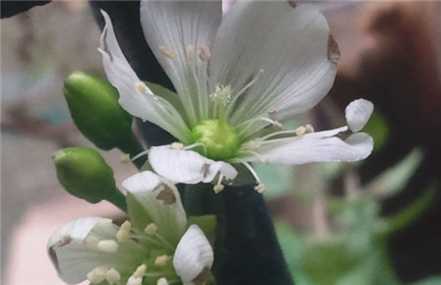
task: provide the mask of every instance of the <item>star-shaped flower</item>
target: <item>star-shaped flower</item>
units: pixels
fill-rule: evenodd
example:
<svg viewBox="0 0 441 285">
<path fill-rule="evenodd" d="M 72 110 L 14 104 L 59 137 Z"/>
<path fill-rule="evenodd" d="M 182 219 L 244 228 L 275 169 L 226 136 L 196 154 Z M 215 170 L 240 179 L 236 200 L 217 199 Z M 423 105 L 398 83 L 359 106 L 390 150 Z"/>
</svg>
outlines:
<svg viewBox="0 0 441 285">
<path fill-rule="evenodd" d="M 145 171 L 128 178 L 123 182 L 123 186 L 127 191 L 127 199 L 129 220 L 118 226 L 108 219 L 95 217 L 80 218 L 67 224 L 52 235 L 48 243 L 48 251 L 51 259 L 60 277 L 69 284 L 76 284 L 86 280 L 93 284 L 126 285 L 156 284 L 165 285 L 173 283 L 194 284 L 204 284 L 209 276 L 209 272 L 213 262 L 213 250 L 202 230 L 195 224 L 190 225 L 175 186 L 150 171 Z"/>
<path fill-rule="evenodd" d="M 109 16 L 103 12 L 106 24 L 102 36 L 101 52 L 105 71 L 109 80 L 120 92 L 119 103 L 132 115 L 155 124 L 173 135 L 179 141 L 170 145 L 152 147 L 147 150 L 150 165 L 158 174 L 175 182 L 193 184 L 217 180 L 214 191 L 223 190 L 223 180 L 233 180 L 237 174 L 234 164 L 243 164 L 254 175 L 257 182 L 256 190 L 261 191 L 265 189 L 249 163 L 258 162 L 291 165 L 324 161 L 357 161 L 365 158 L 371 153 L 373 146 L 372 138 L 364 133 L 358 133 L 368 120 L 373 110 L 373 104 L 363 99 L 352 102 L 346 109 L 347 126 L 331 130 L 315 132 L 311 125 L 302 126 L 292 130 L 286 129 L 276 120 L 283 120 L 287 114 L 301 114 L 315 106 L 329 91 L 334 81 L 339 53 L 337 45 L 330 33 L 327 21 L 321 13 L 311 7 L 296 4 L 292 1 L 239 1 L 223 16 L 220 1 L 151 1 L 143 0 L 140 7 L 141 22 L 146 40 L 172 82 L 177 93 L 153 90 L 141 81 L 130 66 L 119 46 Z M 348 132 L 356 132 L 345 136 L 341 136 Z"/>
</svg>

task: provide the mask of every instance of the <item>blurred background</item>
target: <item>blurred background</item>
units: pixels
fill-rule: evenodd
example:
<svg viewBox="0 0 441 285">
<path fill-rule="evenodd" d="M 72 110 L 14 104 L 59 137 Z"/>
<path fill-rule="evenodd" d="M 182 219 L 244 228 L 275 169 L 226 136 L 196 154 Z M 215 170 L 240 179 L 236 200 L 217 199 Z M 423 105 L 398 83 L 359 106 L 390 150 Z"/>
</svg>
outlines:
<svg viewBox="0 0 441 285">
<path fill-rule="evenodd" d="M 350 3 L 337 1 L 330 4 L 313 3 L 323 8 L 341 51 L 338 76 L 330 95 L 309 114 L 304 121 L 313 122 L 316 130 L 339 126 L 344 122 L 342 116 L 345 104 L 361 96 L 374 102 L 376 111 L 366 130 L 376 141 L 375 153 L 362 164 L 314 164 L 290 168 L 262 166 L 258 169 L 268 188 L 265 197 L 276 224 L 279 240 L 297 285 L 314 285 L 441 284 L 441 114 L 441 3 L 437 1 L 387 1 Z M 75 69 L 103 75 L 98 51 L 99 30 L 87 1 L 56 1 L 0 21 L 1 37 L 1 143 L 2 147 L 1 170 L 1 248 L 2 284 L 19 285 L 32 281 L 34 285 L 61 284 L 46 254 L 46 241 L 54 230 L 73 218 L 92 215 L 115 216 L 119 212 L 107 203 L 90 205 L 65 193 L 57 181 L 51 158 L 53 152 L 66 146 L 89 145 L 72 123 L 63 95 L 63 79 Z M 118 182 L 137 170 L 121 160 L 122 154 L 116 151 L 102 153 L 114 169 Z M 302 119 L 295 118 L 291 124 L 299 124 Z"/>
</svg>

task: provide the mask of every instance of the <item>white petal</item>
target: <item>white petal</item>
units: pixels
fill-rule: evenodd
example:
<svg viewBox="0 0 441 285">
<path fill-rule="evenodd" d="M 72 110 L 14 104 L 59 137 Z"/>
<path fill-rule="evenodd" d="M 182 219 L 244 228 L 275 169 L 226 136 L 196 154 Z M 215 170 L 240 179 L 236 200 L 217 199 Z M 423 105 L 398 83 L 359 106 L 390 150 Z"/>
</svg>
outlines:
<svg viewBox="0 0 441 285">
<path fill-rule="evenodd" d="M 163 128 L 170 133 L 181 140 L 185 140 L 187 135 L 188 129 L 180 115 L 172 105 L 164 99 L 154 95 L 148 87 L 144 84 L 142 88 L 138 87 L 141 81 L 130 66 L 121 49 L 118 43 L 115 35 L 110 17 L 106 12 L 102 11 L 103 16 L 106 24 L 102 32 L 100 53 L 102 53 L 103 64 L 108 80 L 118 89 L 120 97 L 119 102 L 125 110 L 134 116 L 151 122 Z"/>
<path fill-rule="evenodd" d="M 356 161 L 364 159 L 372 152 L 373 146 L 373 141 L 371 137 L 364 133 L 359 133 L 353 134 L 344 140 L 334 136 L 329 136 L 329 131 L 307 134 L 303 136 L 272 143 L 266 145 L 257 151 L 260 157 L 254 157 L 247 159 L 250 161 L 257 161 L 262 158 L 265 162 L 289 165 L 303 164 L 314 162 L 345 161 Z"/>
<path fill-rule="evenodd" d="M 234 179 L 238 173 L 230 164 L 220 161 L 215 161 L 208 159 L 196 152 L 188 150 L 175 149 L 168 145 L 167 146 L 151 147 L 149 154 L 149 162 L 156 173 L 176 183 L 195 184 L 202 182 L 206 183 L 210 182 L 215 178 L 217 174 L 222 174 L 228 179 Z"/>
<path fill-rule="evenodd" d="M 212 247 L 202 231 L 197 225 L 191 225 L 180 241 L 174 254 L 173 263 L 176 272 L 185 284 L 189 284 L 206 270 L 210 270 L 214 260 Z"/>
<path fill-rule="evenodd" d="M 141 4 L 141 21 L 145 37 L 154 54 L 173 83 L 183 104 L 190 122 L 194 123 L 197 117 L 206 119 L 208 108 L 207 69 L 211 46 L 222 17 L 222 1 L 153 1 L 143 0 Z"/>
<path fill-rule="evenodd" d="M 369 119 L 372 114 L 374 109 L 374 105 L 370 101 L 363 99 L 358 99 L 353 101 L 346 107 L 345 111 L 345 115 L 347 123 L 349 127 L 353 132 L 357 132 L 364 128 Z"/>
<path fill-rule="evenodd" d="M 157 175 L 150 171 L 145 171 L 136 174 L 124 180 L 122 185 L 128 192 L 132 194 L 143 207 L 153 221 L 158 227 L 158 231 L 172 243 L 176 244 L 178 241 L 180 236 L 184 233 L 187 222 L 186 214 L 182 204 L 180 196 L 175 186 L 164 181 Z"/>
<path fill-rule="evenodd" d="M 85 280 L 89 272 L 96 267 L 105 264 L 109 262 L 109 254 L 103 253 L 88 247 L 87 241 L 89 238 L 98 239 L 109 239 L 114 238 L 117 231 L 117 226 L 113 224 L 110 219 L 88 217 L 75 220 L 67 224 L 54 233 L 49 240 L 47 247 L 49 255 L 61 279 L 70 284 L 75 284 Z"/>
<path fill-rule="evenodd" d="M 241 122 L 272 111 L 279 111 L 290 108 L 294 114 L 300 113 L 312 107 L 324 97 L 332 86 L 336 72 L 337 48 L 335 42 L 329 34 L 329 29 L 326 19 L 317 10 L 304 6 L 298 6 L 294 8 L 286 1 L 238 1 L 234 6 L 225 16 L 217 35 L 214 47 L 212 61 L 210 67 L 210 73 L 213 77 L 212 85 L 219 84 L 232 85 L 232 90 L 236 92 L 258 75 L 257 80 L 243 96 L 235 108 L 232 118 L 233 123 Z"/>
</svg>

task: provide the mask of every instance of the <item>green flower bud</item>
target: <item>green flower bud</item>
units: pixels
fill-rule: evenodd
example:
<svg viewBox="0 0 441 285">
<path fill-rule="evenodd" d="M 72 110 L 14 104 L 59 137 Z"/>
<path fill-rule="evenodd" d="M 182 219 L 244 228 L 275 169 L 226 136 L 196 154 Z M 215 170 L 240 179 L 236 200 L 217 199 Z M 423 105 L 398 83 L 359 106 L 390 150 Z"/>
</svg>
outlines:
<svg viewBox="0 0 441 285">
<path fill-rule="evenodd" d="M 58 179 L 68 193 L 92 203 L 96 203 L 106 199 L 120 208 L 125 210 L 125 197 L 116 187 L 112 169 L 107 164 L 100 154 L 95 149 L 80 147 L 73 147 L 60 150 L 55 153 L 53 157 Z"/>
<path fill-rule="evenodd" d="M 105 150 L 109 150 L 115 147 L 119 148 L 124 152 L 132 154 L 142 151 L 134 136 L 131 128 L 132 118 L 126 111 L 122 109 L 118 102 L 118 93 L 116 89 L 106 81 L 82 72 L 74 72 L 65 80 L 64 87 L 64 94 L 73 120 L 81 133 L 98 147 Z"/>
</svg>

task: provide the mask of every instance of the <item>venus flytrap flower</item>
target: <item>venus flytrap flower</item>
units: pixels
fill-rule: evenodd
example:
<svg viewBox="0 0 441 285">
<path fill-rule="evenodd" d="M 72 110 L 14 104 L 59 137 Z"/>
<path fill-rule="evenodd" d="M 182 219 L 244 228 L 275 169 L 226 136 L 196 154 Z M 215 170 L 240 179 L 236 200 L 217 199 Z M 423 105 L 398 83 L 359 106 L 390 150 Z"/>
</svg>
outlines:
<svg viewBox="0 0 441 285">
<path fill-rule="evenodd" d="M 180 197 L 175 186 L 149 171 L 145 171 L 128 178 L 123 182 L 123 186 L 127 192 L 127 199 L 129 219 L 120 226 L 114 225 L 110 219 L 91 217 L 81 218 L 69 223 L 57 231 L 50 239 L 48 243 L 48 251 L 51 259 L 60 277 L 69 284 L 76 284 L 86 280 L 93 284 L 125 285 L 174 284 L 182 282 L 186 284 L 205 284 L 209 277 L 209 272 L 213 262 L 213 250 L 208 240 L 200 228 L 195 224 L 189 225 Z"/>
<path fill-rule="evenodd" d="M 373 142 L 370 136 L 364 133 L 350 134 L 345 140 L 339 137 L 345 132 L 358 132 L 368 120 L 373 108 L 371 103 L 365 100 L 353 101 L 346 110 L 347 126 L 327 131 L 315 132 L 312 126 L 308 125 L 289 131 L 275 118 L 282 120 L 289 109 L 289 114 L 301 114 L 316 105 L 329 91 L 334 81 L 339 53 L 337 45 L 330 33 L 326 19 L 315 9 L 289 1 L 239 1 L 223 16 L 220 1 L 154 1 L 142 0 L 140 9 L 142 26 L 146 40 L 173 83 L 177 93 L 165 96 L 153 93 L 137 76 L 128 63 L 117 42 L 109 15 L 102 11 L 106 24 L 100 41 L 104 68 L 109 81 L 119 90 L 121 106 L 134 116 L 152 122 L 172 134 L 179 141 L 170 145 L 152 147 L 140 155 L 147 154 L 150 165 L 156 173 L 174 182 L 192 184 L 215 181 L 214 191 L 222 191 L 225 181 L 232 180 L 238 175 L 232 164 L 243 164 L 254 175 L 257 182 L 256 190 L 261 192 L 265 189 L 250 163 L 261 162 L 291 165 L 322 161 L 357 161 L 365 158 L 372 152 Z"/>
</svg>

